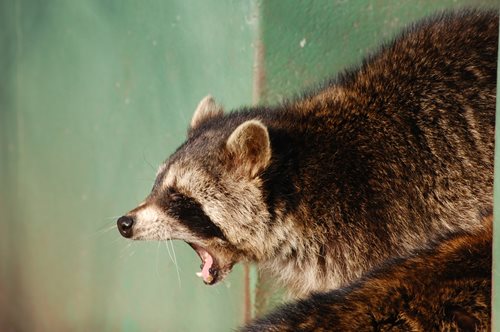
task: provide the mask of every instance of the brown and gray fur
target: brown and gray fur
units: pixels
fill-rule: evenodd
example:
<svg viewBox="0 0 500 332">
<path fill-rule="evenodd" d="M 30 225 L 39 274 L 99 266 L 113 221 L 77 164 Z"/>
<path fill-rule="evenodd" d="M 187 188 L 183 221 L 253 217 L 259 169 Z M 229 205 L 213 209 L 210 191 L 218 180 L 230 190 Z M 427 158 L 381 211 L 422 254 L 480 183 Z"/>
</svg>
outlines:
<svg viewBox="0 0 500 332">
<path fill-rule="evenodd" d="M 490 216 L 486 221 L 486 228 L 470 232 L 459 231 L 431 244 L 425 249 L 417 250 L 404 258 L 392 259 L 349 286 L 326 293 L 315 294 L 306 299 L 285 305 L 263 318 L 256 321 L 244 328 L 241 332 L 272 332 L 341 331 L 406 331 L 421 332 L 444 331 L 490 331 L 491 303 L 492 221 Z"/>
<path fill-rule="evenodd" d="M 492 208 L 493 159 L 498 33 L 498 12 L 468 10 L 437 15 L 411 26 L 356 68 L 340 75 L 318 89 L 299 98 L 271 107 L 259 106 L 226 113 L 209 97 L 202 101 L 194 114 L 186 141 L 160 166 L 153 189 L 145 201 L 118 221 L 120 232 L 130 239 L 156 240 L 179 239 L 208 251 L 215 259 L 210 285 L 222 280 L 238 261 L 256 262 L 273 273 L 297 296 L 341 287 L 387 259 L 405 255 L 444 234 L 455 231 L 473 231 L 482 227 L 480 215 Z"/>
</svg>

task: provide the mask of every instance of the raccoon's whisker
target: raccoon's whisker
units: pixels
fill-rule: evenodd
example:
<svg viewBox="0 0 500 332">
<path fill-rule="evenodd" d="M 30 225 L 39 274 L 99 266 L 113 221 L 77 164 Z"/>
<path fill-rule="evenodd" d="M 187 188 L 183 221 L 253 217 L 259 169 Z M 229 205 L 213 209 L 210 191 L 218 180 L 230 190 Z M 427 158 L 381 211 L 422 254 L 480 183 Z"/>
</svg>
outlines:
<svg viewBox="0 0 500 332">
<path fill-rule="evenodd" d="M 144 152 L 144 150 L 142 153 L 144 161 L 155 171 L 156 171 L 156 168 L 148 161 Z"/>
<path fill-rule="evenodd" d="M 113 244 L 113 245 L 117 243 L 118 243 L 118 242 L 123 240 L 122 238 L 117 236 L 117 237 L 112 240 L 111 244 Z"/>
<path fill-rule="evenodd" d="M 128 242 L 126 246 L 122 248 L 122 251 L 127 250 L 132 246 L 133 242 L 131 241 L 129 242 Z"/>
<path fill-rule="evenodd" d="M 173 257 L 169 247 L 168 246 L 168 240 L 165 240 L 164 243 L 171 261 L 175 264 L 175 261 Z"/>
<path fill-rule="evenodd" d="M 175 265 L 175 261 L 173 257 L 171 251 L 170 253 L 170 248 L 168 247 L 167 242 L 169 240 L 165 240 L 165 243 L 168 254 L 173 264 L 174 263 Z"/>
<path fill-rule="evenodd" d="M 172 250 L 172 254 L 171 258 L 175 266 L 179 285 L 180 288 L 181 286 L 181 282 L 177 260 L 175 250 L 172 242 L 171 235 L 171 226 L 167 228 L 163 229 L 163 234 L 162 238 L 166 239 L 166 240 L 165 244 L 170 255 L 170 250 L 168 250 L 168 243 L 166 242 L 169 242 Z"/>
<path fill-rule="evenodd" d="M 177 262 L 176 255 L 172 239 L 168 240 L 168 241 L 171 247 L 173 253 L 175 268 L 176 266 L 176 270 L 178 281 L 179 286 L 181 289 L 181 280 L 179 271 L 179 267 Z"/>
<path fill-rule="evenodd" d="M 223 281 L 222 279 L 222 283 L 226 288 L 227 289 L 231 288 L 231 283 L 228 279 L 224 279 Z"/>
<path fill-rule="evenodd" d="M 175 253 L 175 251 L 171 240 L 166 240 L 165 243 L 166 247 L 170 254 L 170 252 L 168 248 L 168 243 L 169 241 L 173 252 L 173 260 L 176 270 L 177 277 L 178 281 L 179 288 L 181 288 L 181 280 L 180 276 L 179 269 L 176 258 Z"/>
<path fill-rule="evenodd" d="M 158 242 L 156 253 L 156 268 L 157 276 L 160 277 L 159 266 L 159 250 L 161 243 L 162 242 Z"/>
<path fill-rule="evenodd" d="M 130 242 L 120 250 L 120 256 L 119 254 L 120 259 L 123 259 L 127 253 L 128 249 L 129 251 L 131 246 L 132 246 L 133 242 Z M 132 256 L 130 253 L 128 256 Z"/>
<path fill-rule="evenodd" d="M 120 215 L 116 215 L 118 216 L 114 216 L 104 217 L 102 221 L 108 222 L 109 219 L 110 221 L 110 219 L 112 220 L 117 219 L 122 216 Z"/>
<path fill-rule="evenodd" d="M 170 239 L 166 241 L 167 245 L 169 243 L 172 250 L 173 255 L 173 259 L 174 263 L 176 266 L 177 268 L 177 261 L 175 251 L 172 240 L 171 241 Z"/>
<path fill-rule="evenodd" d="M 116 225 L 110 225 L 112 226 L 107 225 L 109 226 L 103 226 L 99 228 L 84 235 L 84 237 L 94 239 L 102 236 L 106 234 L 110 234 L 109 232 L 116 228 Z M 118 236 L 114 239 L 113 243 L 114 243 L 119 240 L 122 240 L 122 238 Z"/>
<path fill-rule="evenodd" d="M 165 246 L 167 250 L 169 256 L 172 262 L 175 266 L 178 280 L 179 286 L 181 286 L 181 283 L 179 269 L 176 257 L 174 248 L 171 242 L 171 238 L 169 234 L 171 234 L 170 228 L 167 228 L 162 230 L 161 235 L 159 232 L 158 234 L 158 238 L 161 239 L 166 239 L 165 242 Z M 171 253 L 168 243 L 169 241 L 171 244 L 172 251 Z"/>
<path fill-rule="evenodd" d="M 102 235 L 112 230 L 114 230 L 116 229 L 116 225 L 112 224 L 114 225 L 106 226 L 104 226 L 99 229 L 95 231 L 93 235 Z"/>
</svg>

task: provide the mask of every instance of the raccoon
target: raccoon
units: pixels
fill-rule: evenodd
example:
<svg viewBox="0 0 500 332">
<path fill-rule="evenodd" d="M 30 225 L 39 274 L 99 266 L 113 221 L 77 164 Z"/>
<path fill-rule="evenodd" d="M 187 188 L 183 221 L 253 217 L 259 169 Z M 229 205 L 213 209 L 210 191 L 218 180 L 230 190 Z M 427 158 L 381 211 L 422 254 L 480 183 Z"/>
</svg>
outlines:
<svg viewBox="0 0 500 332">
<path fill-rule="evenodd" d="M 420 332 L 443 331 L 489 331 L 491 311 L 492 221 L 490 216 L 486 222 L 487 227 L 470 233 L 461 231 L 443 237 L 442 241 L 435 241 L 426 248 L 414 251 L 408 257 L 392 259 L 347 287 L 325 293 L 315 294 L 306 299 L 286 305 L 267 316 L 243 328 L 241 332 L 269 332 L 342 331 L 407 331 Z"/>
<path fill-rule="evenodd" d="M 403 256 L 444 234 L 455 231 L 472 231 L 483 227 L 480 216 L 492 207 L 494 135 L 498 33 L 498 12 L 470 10 L 443 13 L 410 26 L 357 67 L 339 75 L 316 90 L 274 106 L 247 107 L 227 114 L 210 96 L 203 99 L 193 115 L 185 142 L 159 167 L 151 193 L 139 206 L 118 219 L 117 226 L 122 236 L 135 240 L 184 240 L 195 250 L 202 262 L 200 276 L 206 284 L 212 285 L 224 279 L 236 262 L 253 262 L 275 275 L 294 296 L 303 297 L 312 292 L 326 291 L 344 286 L 389 258 Z"/>
</svg>

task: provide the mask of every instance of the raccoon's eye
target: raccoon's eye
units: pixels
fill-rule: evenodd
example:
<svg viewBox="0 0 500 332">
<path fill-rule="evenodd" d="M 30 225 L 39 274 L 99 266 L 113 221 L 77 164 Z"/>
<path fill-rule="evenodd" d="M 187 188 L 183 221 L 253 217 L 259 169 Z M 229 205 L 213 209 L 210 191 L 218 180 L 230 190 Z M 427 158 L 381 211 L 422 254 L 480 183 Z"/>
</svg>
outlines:
<svg viewBox="0 0 500 332">
<path fill-rule="evenodd" d="M 178 202 L 185 199 L 185 196 L 181 194 L 174 189 L 170 187 L 166 189 L 164 193 L 164 196 L 171 201 L 176 202 Z"/>
<path fill-rule="evenodd" d="M 175 202 L 179 202 L 179 201 L 183 200 L 183 196 L 182 196 L 178 194 L 173 194 L 169 196 L 171 201 Z"/>
</svg>

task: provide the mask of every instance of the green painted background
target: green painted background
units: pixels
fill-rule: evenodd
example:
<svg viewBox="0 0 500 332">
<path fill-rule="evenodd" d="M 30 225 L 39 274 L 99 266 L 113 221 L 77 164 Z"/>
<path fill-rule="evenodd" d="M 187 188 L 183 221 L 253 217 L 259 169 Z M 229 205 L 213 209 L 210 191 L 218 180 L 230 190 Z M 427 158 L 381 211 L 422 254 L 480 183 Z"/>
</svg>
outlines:
<svg viewBox="0 0 500 332">
<path fill-rule="evenodd" d="M 210 92 L 229 109 L 243 104 L 275 102 L 359 61 L 361 57 L 408 22 L 444 7 L 480 4 L 496 5 L 498 1 L 392 1 L 170 0 L 143 1 L 123 0 L 41 1 L 29 0 L 0 0 L 0 331 L 229 331 L 243 320 L 242 268 L 238 268 L 223 285 L 206 288 L 194 274 L 198 270 L 199 260 L 190 248 L 181 243 L 133 243 L 120 237 L 114 226 L 116 218 L 142 200 L 151 187 L 157 165 L 183 141 L 189 119 L 199 99 Z M 257 294 L 255 301 L 257 314 L 267 310 L 274 287 L 268 277 L 262 276 L 253 281 Z"/>
<path fill-rule="evenodd" d="M 242 1 L 167 1 L 97 0 L 75 1 L 27 1 L 2 1 L 0 6 L 0 102 L 1 172 L 0 207 L 1 215 L 0 246 L 0 331 L 227 331 L 242 321 L 242 299 L 241 271 L 236 271 L 226 284 L 214 288 L 206 287 L 195 275 L 201 263 L 193 250 L 183 243 L 134 243 L 120 237 L 115 226 L 116 218 L 138 204 L 151 189 L 157 165 L 183 141 L 190 117 L 199 100 L 210 92 L 229 108 L 252 101 L 253 40 L 255 31 L 251 3 Z M 177 268 L 170 257 L 175 249 Z"/>
</svg>

